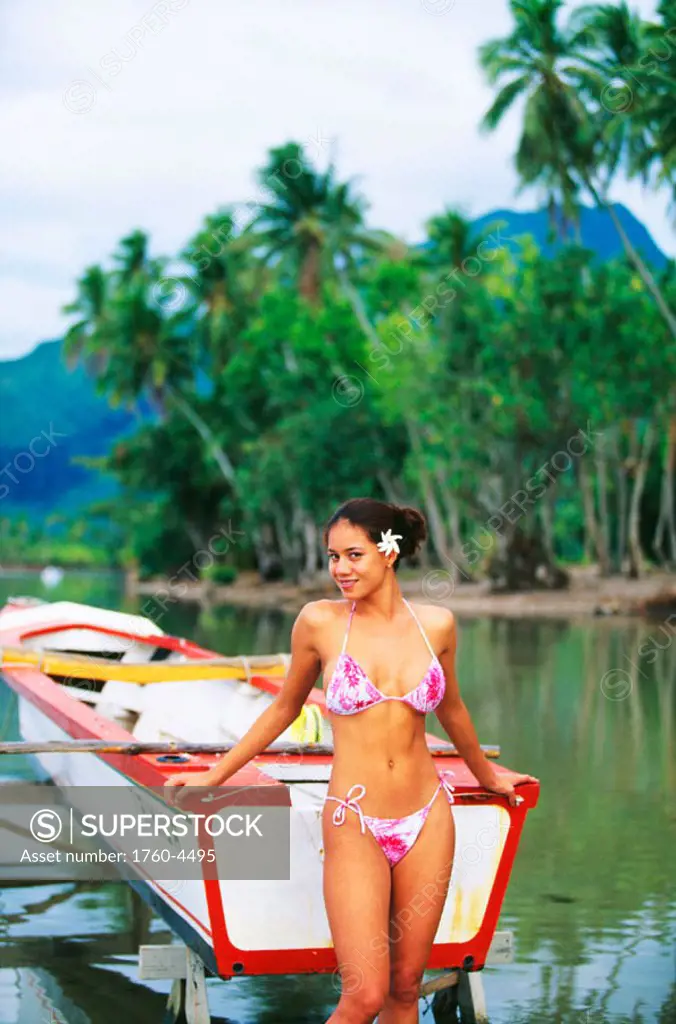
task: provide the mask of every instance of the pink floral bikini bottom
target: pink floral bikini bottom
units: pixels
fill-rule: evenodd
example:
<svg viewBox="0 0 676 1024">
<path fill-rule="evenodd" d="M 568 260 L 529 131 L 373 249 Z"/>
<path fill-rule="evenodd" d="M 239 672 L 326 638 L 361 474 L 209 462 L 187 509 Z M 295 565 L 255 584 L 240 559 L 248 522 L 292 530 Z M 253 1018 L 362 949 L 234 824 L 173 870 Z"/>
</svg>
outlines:
<svg viewBox="0 0 676 1024">
<path fill-rule="evenodd" d="M 359 802 L 365 796 L 366 788 L 363 784 L 356 784 L 349 789 L 345 800 L 328 795 L 326 799 L 339 803 L 332 816 L 334 827 L 344 824 L 347 809 L 355 811 L 359 817 L 362 835 L 367 827 L 383 851 L 390 865 L 394 867 L 414 845 L 420 833 L 438 793 L 443 789 L 446 793 L 450 804 L 454 803 L 454 787 L 443 779 L 441 775 L 453 775 L 453 771 L 444 771 L 439 776 L 440 780 L 438 786 L 429 802 L 422 808 L 404 817 L 391 819 L 365 815 Z"/>
</svg>

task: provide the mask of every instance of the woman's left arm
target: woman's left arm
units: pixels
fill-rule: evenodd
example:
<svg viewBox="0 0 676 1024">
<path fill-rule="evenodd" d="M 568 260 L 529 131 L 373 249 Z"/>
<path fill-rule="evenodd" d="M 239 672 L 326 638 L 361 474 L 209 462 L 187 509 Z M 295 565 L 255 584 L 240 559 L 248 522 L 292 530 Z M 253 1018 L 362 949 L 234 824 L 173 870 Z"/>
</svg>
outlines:
<svg viewBox="0 0 676 1024">
<path fill-rule="evenodd" d="M 439 658 L 446 680 L 445 695 L 436 710 L 438 719 L 459 753 L 481 786 L 491 791 L 507 796 L 511 804 L 515 805 L 521 801 L 514 792 L 514 786 L 521 782 L 538 781 L 532 776 L 506 771 L 498 773 L 482 751 L 472 721 L 460 693 L 455 666 L 457 642 L 457 632 L 454 614 L 444 609 L 445 619 L 442 628 L 444 645 Z"/>
</svg>

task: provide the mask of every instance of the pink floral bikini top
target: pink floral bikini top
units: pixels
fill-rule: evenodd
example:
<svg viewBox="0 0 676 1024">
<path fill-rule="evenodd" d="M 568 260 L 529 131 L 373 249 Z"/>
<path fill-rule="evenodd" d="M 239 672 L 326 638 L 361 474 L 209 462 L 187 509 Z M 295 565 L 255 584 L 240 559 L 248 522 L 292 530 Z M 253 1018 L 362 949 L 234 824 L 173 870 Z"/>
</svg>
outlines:
<svg viewBox="0 0 676 1024">
<path fill-rule="evenodd" d="M 384 695 L 370 680 L 361 667 L 350 655 L 345 653 L 348 635 L 355 608 L 353 601 L 342 649 L 326 691 L 326 706 L 332 712 L 339 715 L 354 714 L 388 700 L 401 701 L 423 714 L 433 711 L 440 703 L 445 693 L 445 677 L 440 663 L 417 617 L 405 598 L 405 603 L 418 625 L 432 657 L 431 663 L 421 682 L 411 691 L 402 696 Z"/>
</svg>

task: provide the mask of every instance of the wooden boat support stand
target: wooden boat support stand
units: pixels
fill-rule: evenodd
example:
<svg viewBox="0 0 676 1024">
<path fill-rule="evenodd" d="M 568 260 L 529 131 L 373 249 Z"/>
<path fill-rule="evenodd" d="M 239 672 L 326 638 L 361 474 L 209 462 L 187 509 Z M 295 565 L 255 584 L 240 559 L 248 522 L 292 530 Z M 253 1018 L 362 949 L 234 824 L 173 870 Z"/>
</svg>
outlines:
<svg viewBox="0 0 676 1024">
<path fill-rule="evenodd" d="M 168 999 L 164 1024 L 210 1024 L 205 967 L 198 955 L 180 942 L 169 945 L 141 945 L 139 951 L 139 979 L 144 980 L 173 980 L 173 985 Z M 459 969 L 446 972 L 423 983 L 420 993 L 422 998 L 433 997 L 432 1010 L 436 1024 L 449 1024 L 457 1022 L 459 1012 L 461 1024 L 489 1024 L 481 975 Z M 486 962 L 488 966 L 513 962 L 513 933 L 508 931 L 495 932 Z"/>
</svg>

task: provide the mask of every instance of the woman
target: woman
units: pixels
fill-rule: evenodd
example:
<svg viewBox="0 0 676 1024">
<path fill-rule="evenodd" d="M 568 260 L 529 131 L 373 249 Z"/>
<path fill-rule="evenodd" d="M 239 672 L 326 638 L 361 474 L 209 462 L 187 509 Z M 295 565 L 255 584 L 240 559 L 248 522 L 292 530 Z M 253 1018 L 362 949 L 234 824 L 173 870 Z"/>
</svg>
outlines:
<svg viewBox="0 0 676 1024">
<path fill-rule="evenodd" d="M 438 776 L 425 739 L 425 715 L 433 710 L 481 786 L 518 803 L 513 786 L 533 777 L 496 771 L 482 752 L 455 677 L 456 628 L 453 614 L 444 608 L 419 604 L 416 611 L 403 597 L 396 577 L 400 557 L 414 555 L 427 534 L 425 519 L 417 510 L 360 497 L 344 503 L 332 516 L 324 532 L 330 571 L 346 600 L 309 602 L 299 613 L 291 634 L 292 661 L 281 693 L 234 748 L 207 773 L 175 775 L 169 785 L 214 785 L 225 780 L 268 746 L 295 720 L 321 671 L 334 739 L 333 767 L 322 819 L 324 846 L 324 900 L 342 981 L 341 1001 L 326 1024 L 370 1024 L 379 1013 L 379 1024 L 417 1024 L 420 984 L 447 895 L 454 852 L 452 772 Z"/>
</svg>

